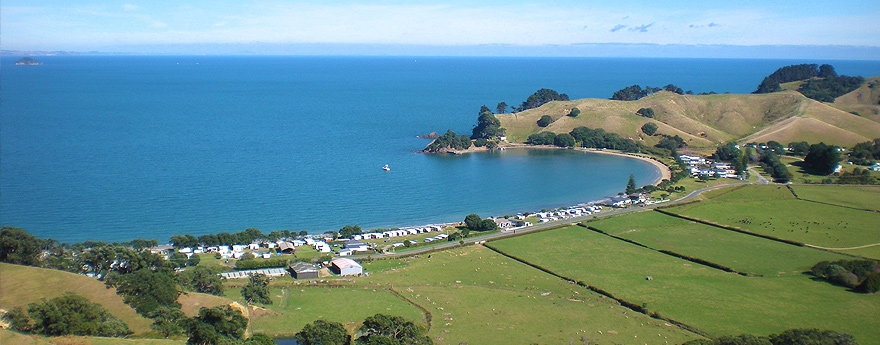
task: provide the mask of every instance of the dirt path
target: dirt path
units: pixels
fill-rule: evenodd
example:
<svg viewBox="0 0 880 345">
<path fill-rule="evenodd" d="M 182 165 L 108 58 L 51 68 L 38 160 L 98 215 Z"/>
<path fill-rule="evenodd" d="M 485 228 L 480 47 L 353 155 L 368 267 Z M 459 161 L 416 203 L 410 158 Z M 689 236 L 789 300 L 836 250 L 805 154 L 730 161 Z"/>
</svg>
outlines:
<svg viewBox="0 0 880 345">
<path fill-rule="evenodd" d="M 838 251 L 853 250 L 867 248 L 875 246 L 880 246 L 880 243 L 873 243 L 875 244 L 871 244 L 853 247 L 839 248 L 834 248 L 824 247 L 808 244 L 804 244 L 805 246 L 818 249 L 829 250 Z"/>
</svg>

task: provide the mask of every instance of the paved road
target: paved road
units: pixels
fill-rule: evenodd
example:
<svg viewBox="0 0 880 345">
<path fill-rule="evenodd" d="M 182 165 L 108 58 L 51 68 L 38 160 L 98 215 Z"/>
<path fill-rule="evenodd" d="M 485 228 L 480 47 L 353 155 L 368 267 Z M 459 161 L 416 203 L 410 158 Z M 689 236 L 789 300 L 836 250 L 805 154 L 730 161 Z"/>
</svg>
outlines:
<svg viewBox="0 0 880 345">
<path fill-rule="evenodd" d="M 523 234 L 549 228 L 561 227 L 570 225 L 574 225 L 579 222 L 589 220 L 595 218 L 603 218 L 628 213 L 654 209 L 658 207 L 683 203 L 693 200 L 701 194 L 705 192 L 737 185 L 743 185 L 743 183 L 731 183 L 701 188 L 690 193 L 684 197 L 673 201 L 654 204 L 646 206 L 635 206 L 614 209 L 606 207 L 600 212 L 595 214 L 569 218 L 562 220 L 536 224 L 532 226 L 496 233 L 474 237 L 470 237 L 464 240 L 467 243 L 481 242 L 507 236 Z M 417 249 L 398 253 L 377 254 L 365 255 L 357 255 L 350 257 L 356 259 L 364 259 L 369 256 L 375 258 L 389 258 L 419 254 L 430 251 L 444 249 L 461 245 L 457 242 L 444 242 L 440 244 L 429 246 L 421 246 Z M 759 177 L 759 184 L 768 184 L 767 180 L 756 173 Z"/>
<path fill-rule="evenodd" d="M 751 167 L 748 168 L 748 169 L 750 173 L 756 176 L 758 180 L 758 183 L 764 185 L 771 183 L 753 168 Z"/>
</svg>

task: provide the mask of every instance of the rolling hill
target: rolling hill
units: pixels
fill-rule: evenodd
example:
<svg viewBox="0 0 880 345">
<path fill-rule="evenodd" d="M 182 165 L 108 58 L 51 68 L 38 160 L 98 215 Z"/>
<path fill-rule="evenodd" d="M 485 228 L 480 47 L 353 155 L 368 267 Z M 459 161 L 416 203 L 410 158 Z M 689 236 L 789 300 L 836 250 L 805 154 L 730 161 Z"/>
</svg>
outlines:
<svg viewBox="0 0 880 345">
<path fill-rule="evenodd" d="M 834 104 L 815 101 L 791 90 L 766 94 L 683 95 L 662 91 L 635 101 L 619 101 L 600 99 L 584 99 L 550 102 L 540 107 L 517 113 L 496 115 L 511 142 L 524 142 L 530 134 L 546 131 L 558 133 L 568 132 L 579 126 L 598 128 L 650 145 L 656 144 L 663 137 L 646 135 L 639 129 L 644 123 L 653 122 L 659 126 L 657 133 L 682 136 L 692 149 L 711 150 L 719 143 L 733 141 L 743 143 L 775 140 L 784 144 L 794 141 L 821 142 L 844 146 L 848 146 L 880 137 L 880 106 L 876 103 L 880 95 L 880 77 L 869 78 L 862 87 L 837 99 Z M 555 122 L 544 128 L 538 127 L 536 123 L 543 115 L 550 115 Z M 652 108 L 656 114 L 652 120 L 635 114 L 641 108 Z M 582 112 L 574 118 L 565 115 L 575 106 Z"/>
</svg>

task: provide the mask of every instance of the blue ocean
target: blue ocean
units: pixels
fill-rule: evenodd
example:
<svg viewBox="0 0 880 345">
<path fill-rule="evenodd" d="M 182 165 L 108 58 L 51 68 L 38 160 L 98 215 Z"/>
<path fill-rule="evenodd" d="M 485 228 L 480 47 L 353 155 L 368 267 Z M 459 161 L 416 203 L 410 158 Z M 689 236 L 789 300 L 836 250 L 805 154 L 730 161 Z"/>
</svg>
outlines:
<svg viewBox="0 0 880 345">
<path fill-rule="evenodd" d="M 782 66 L 800 63 L 831 63 L 841 75 L 880 76 L 880 61 L 837 61 L 694 59 L 359 57 L 69 56 L 40 58 L 41 66 L 12 66 L 17 57 L 0 58 L 0 224 L 23 228 L 36 236 L 71 243 L 88 240 L 123 241 L 139 238 L 166 240 L 173 234 L 237 232 L 253 226 L 265 232 L 284 229 L 317 233 L 351 224 L 365 228 L 394 227 L 462 220 L 469 212 L 489 216 L 552 208 L 600 199 L 623 190 L 631 173 L 640 185 L 656 181 L 659 172 L 648 164 L 632 159 L 566 150 L 512 150 L 462 155 L 428 155 L 416 153 L 430 142 L 417 136 L 449 130 L 469 135 L 482 104 L 494 110 L 496 103 L 519 104 L 539 88 L 551 88 L 575 98 L 608 98 L 615 91 L 632 84 L 661 86 L 672 83 L 686 90 L 745 93 L 753 91 L 762 78 Z"/>
</svg>

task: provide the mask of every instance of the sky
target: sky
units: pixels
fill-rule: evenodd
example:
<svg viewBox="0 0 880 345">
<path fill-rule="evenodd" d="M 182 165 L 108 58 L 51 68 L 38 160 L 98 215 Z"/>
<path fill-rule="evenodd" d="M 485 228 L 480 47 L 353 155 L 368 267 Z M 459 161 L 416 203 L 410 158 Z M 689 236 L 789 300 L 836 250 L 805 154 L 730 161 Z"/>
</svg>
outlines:
<svg viewBox="0 0 880 345">
<path fill-rule="evenodd" d="M 3 0 L 0 4 L 0 48 L 5 50 L 90 51 L 153 53 L 246 52 L 258 54 L 282 53 L 286 51 L 343 52 L 352 47 L 391 54 L 419 47 L 425 51 L 451 51 L 480 53 L 480 46 L 506 47 L 509 52 L 543 49 L 550 56 L 562 51 L 585 51 L 584 47 L 623 46 L 725 46 L 748 47 L 812 46 L 857 48 L 880 53 L 880 0 L 822 1 L 715 0 L 611 1 L 458 1 L 333 1 L 327 0 L 285 1 L 183 0 L 179 1 Z"/>
</svg>

